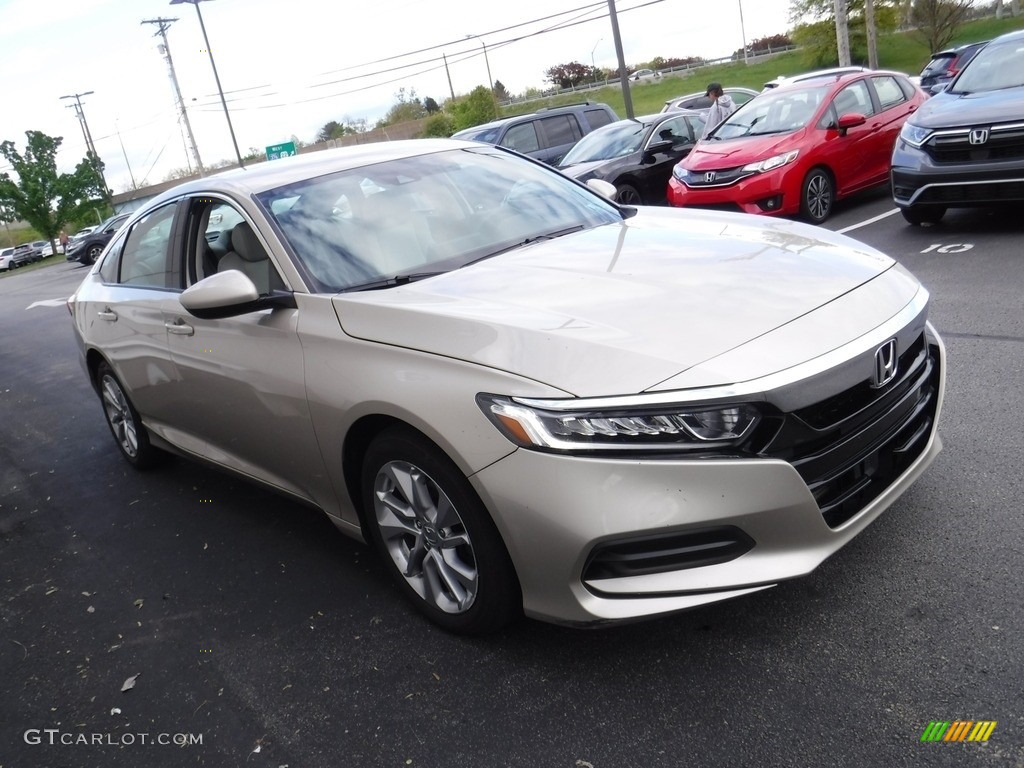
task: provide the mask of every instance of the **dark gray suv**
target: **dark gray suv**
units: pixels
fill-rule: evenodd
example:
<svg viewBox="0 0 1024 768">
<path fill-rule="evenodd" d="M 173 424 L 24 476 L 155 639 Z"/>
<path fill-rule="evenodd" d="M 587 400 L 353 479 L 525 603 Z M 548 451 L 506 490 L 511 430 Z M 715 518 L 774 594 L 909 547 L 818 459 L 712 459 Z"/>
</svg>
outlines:
<svg viewBox="0 0 1024 768">
<path fill-rule="evenodd" d="M 607 104 L 590 102 L 543 109 L 533 113 L 495 121 L 457 132 L 452 138 L 476 141 L 506 147 L 552 165 L 556 164 L 581 137 L 598 128 L 619 120 L 617 114 Z"/>
<path fill-rule="evenodd" d="M 1017 31 L 997 38 L 981 49 L 945 90 L 932 97 L 905 122 L 893 150 L 891 174 L 893 198 L 906 220 L 913 225 L 938 222 L 949 207 L 972 207 L 1024 200 L 1024 31 Z"/>
</svg>

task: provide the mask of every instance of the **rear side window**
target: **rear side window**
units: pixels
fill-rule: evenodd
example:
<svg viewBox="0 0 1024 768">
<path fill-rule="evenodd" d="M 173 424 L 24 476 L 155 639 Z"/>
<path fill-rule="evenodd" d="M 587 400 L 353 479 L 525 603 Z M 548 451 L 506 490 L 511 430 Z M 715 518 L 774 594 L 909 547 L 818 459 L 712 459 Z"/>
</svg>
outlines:
<svg viewBox="0 0 1024 768">
<path fill-rule="evenodd" d="M 600 109 L 587 109 L 584 113 L 592 131 L 609 124 L 614 121 L 607 111 Z"/>
<path fill-rule="evenodd" d="M 538 139 L 535 126 L 533 122 L 528 122 L 510 127 L 500 144 L 503 146 L 524 153 L 534 152 L 540 149 L 540 145 Z"/>
<path fill-rule="evenodd" d="M 881 107 L 883 111 L 904 102 L 906 98 L 895 77 L 889 76 L 874 76 L 871 79 L 876 91 Z"/>
<path fill-rule="evenodd" d="M 541 122 L 548 146 L 558 146 L 575 143 L 582 135 L 576 116 L 571 114 L 567 114 L 542 118 Z"/>
</svg>

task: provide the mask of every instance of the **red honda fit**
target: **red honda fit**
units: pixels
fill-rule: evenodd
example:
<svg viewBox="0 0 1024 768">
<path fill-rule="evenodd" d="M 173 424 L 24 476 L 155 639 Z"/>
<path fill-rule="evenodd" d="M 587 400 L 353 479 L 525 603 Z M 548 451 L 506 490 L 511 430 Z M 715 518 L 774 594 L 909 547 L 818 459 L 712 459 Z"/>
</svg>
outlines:
<svg viewBox="0 0 1024 768">
<path fill-rule="evenodd" d="M 884 70 L 866 72 L 806 80 L 763 93 L 744 105 L 706 137 L 674 168 L 667 195 L 671 205 L 727 209 L 759 214 L 797 215 L 815 224 L 827 219 L 837 199 L 888 180 L 892 149 L 903 123 L 928 97 L 903 74 Z"/>
</svg>

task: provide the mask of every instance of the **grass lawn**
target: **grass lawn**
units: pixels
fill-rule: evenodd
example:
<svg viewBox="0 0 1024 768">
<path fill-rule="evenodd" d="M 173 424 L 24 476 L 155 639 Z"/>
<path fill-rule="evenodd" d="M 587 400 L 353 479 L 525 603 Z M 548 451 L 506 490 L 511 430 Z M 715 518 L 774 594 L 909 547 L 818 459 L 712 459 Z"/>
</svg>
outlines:
<svg viewBox="0 0 1024 768">
<path fill-rule="evenodd" d="M 767 60 L 747 65 L 737 62 L 704 67 L 687 74 L 672 74 L 657 80 L 637 83 L 630 88 L 635 115 L 644 115 L 660 112 L 666 101 L 677 96 L 704 90 L 709 82 L 719 82 L 726 86 L 744 86 L 760 91 L 764 83 L 780 75 L 792 75 L 814 68 L 803 62 L 801 51 L 789 51 Z M 879 37 L 878 48 L 880 68 L 896 70 L 912 75 L 918 75 L 930 58 L 929 49 L 916 32 L 899 32 Z M 622 91 L 617 85 L 508 106 L 502 110 L 504 117 L 536 111 L 540 107 L 576 103 L 585 100 L 607 103 L 622 117 L 626 115 Z M 1024 15 L 997 20 L 993 17 L 971 22 L 962 27 L 949 46 L 989 39 L 1012 30 L 1024 28 Z"/>
</svg>

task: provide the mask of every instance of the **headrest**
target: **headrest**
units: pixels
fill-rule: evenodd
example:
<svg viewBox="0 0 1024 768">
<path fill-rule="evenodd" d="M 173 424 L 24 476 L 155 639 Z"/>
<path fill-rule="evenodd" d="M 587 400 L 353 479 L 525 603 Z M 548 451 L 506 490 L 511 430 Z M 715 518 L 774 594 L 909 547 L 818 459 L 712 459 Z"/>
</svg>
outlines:
<svg viewBox="0 0 1024 768">
<path fill-rule="evenodd" d="M 266 260 L 268 256 L 248 223 L 243 221 L 239 223 L 232 229 L 231 238 L 232 250 L 240 256 L 244 261 L 255 262 Z"/>
</svg>

